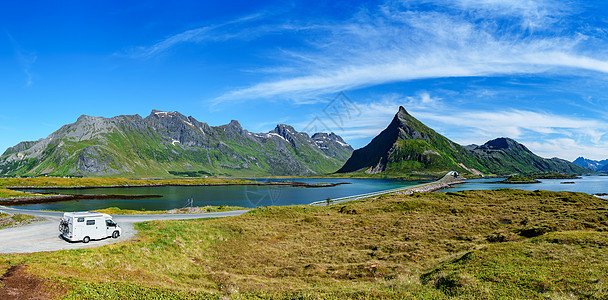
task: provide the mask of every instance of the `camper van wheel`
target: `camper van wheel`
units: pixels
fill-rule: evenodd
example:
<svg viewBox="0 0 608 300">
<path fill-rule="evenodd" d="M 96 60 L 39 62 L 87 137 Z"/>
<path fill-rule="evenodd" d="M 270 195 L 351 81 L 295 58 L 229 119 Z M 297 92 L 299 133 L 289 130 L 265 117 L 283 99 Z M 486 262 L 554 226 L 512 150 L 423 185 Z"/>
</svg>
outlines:
<svg viewBox="0 0 608 300">
<path fill-rule="evenodd" d="M 84 242 L 82 243 L 87 243 L 91 240 L 90 239 L 87 235 L 86 237 L 84 237 L 82 241 Z"/>
<path fill-rule="evenodd" d="M 113 238 L 115 239 L 119 237 L 119 232 L 118 231 L 114 231 L 112 235 Z"/>
</svg>

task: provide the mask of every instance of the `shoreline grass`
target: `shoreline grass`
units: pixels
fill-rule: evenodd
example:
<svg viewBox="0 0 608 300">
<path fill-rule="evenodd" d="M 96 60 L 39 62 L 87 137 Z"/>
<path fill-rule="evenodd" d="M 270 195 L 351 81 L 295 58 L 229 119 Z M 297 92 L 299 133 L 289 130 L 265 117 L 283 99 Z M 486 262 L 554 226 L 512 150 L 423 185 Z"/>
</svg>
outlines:
<svg viewBox="0 0 608 300">
<path fill-rule="evenodd" d="M 116 207 L 111 207 L 103 209 L 99 209 L 95 210 L 95 211 L 112 215 L 142 215 L 165 214 L 169 213 L 176 214 L 183 214 L 204 213 L 219 212 L 248 209 L 248 208 L 232 206 L 221 205 L 219 206 L 211 206 L 197 207 L 177 209 L 163 210 L 137 210 L 123 209 Z"/>
<path fill-rule="evenodd" d="M 252 181 L 241 179 L 213 178 L 179 179 L 133 179 L 117 177 L 95 177 L 73 178 L 49 177 L 34 177 L 30 178 L 0 178 L 0 187 L 18 187 L 22 188 L 37 187 L 86 187 L 127 186 L 150 185 L 197 185 L 230 184 L 245 184 L 252 183 Z"/>
</svg>

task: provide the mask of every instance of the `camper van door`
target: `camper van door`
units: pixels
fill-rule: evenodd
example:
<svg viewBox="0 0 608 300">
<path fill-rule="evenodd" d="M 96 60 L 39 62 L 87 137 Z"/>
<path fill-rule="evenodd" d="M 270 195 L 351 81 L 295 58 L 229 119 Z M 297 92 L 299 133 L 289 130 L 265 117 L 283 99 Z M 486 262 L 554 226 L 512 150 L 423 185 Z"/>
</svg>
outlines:
<svg viewBox="0 0 608 300">
<path fill-rule="evenodd" d="M 87 236 L 88 236 L 92 239 L 99 239 L 104 238 L 105 231 L 105 227 L 103 223 L 103 219 L 98 217 L 94 218 L 86 218 L 85 224 L 83 232 L 82 237 Z"/>
</svg>

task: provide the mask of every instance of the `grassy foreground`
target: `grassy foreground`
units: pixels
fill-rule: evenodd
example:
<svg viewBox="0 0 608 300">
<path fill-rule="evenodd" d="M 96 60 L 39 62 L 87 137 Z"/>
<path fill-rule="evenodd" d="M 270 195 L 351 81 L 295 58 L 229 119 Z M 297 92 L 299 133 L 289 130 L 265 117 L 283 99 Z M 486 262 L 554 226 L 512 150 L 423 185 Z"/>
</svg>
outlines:
<svg viewBox="0 0 608 300">
<path fill-rule="evenodd" d="M 455 192 L 401 196 L 387 195 L 361 201 L 326 207 L 299 206 L 259 208 L 239 217 L 208 220 L 158 221 L 136 224 L 140 232 L 137 240 L 96 248 L 21 255 L 0 255 L 0 274 L 12 266 L 27 265 L 27 272 L 45 280 L 47 288 L 63 291 L 63 297 L 77 299 L 115 299 L 138 298 L 173 299 L 217 299 L 223 297 L 237 299 L 387 299 L 454 299 L 607 299 L 608 290 L 608 204 L 606 200 L 579 193 L 538 191 L 498 190 Z"/>
</svg>

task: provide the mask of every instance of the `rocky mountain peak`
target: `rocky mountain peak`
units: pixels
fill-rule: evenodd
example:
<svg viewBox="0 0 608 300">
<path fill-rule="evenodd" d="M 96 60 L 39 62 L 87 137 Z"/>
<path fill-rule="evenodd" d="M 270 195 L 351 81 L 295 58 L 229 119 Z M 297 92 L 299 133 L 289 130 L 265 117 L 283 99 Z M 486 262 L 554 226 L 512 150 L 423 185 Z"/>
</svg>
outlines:
<svg viewBox="0 0 608 300">
<path fill-rule="evenodd" d="M 170 112 L 166 111 L 162 111 L 154 109 L 153 109 L 150 115 L 150 117 L 167 118 L 177 117 L 181 117 L 186 118 L 182 114 L 176 111 Z"/>
<path fill-rule="evenodd" d="M 290 136 L 296 133 L 297 132 L 292 126 L 284 124 L 279 124 L 270 132 L 275 133 L 276 133 L 284 137 Z"/>
<path fill-rule="evenodd" d="M 236 128 L 241 130 L 243 129 L 239 121 L 235 120 L 231 120 L 229 124 L 228 123 L 228 127 Z"/>
<path fill-rule="evenodd" d="M 348 148 L 352 149 L 352 147 L 348 144 L 338 135 L 332 132 L 328 134 L 323 132 L 318 132 L 320 133 L 316 133 L 311 137 L 318 145 L 325 144 L 329 142 L 339 145 L 341 147 Z"/>
</svg>

